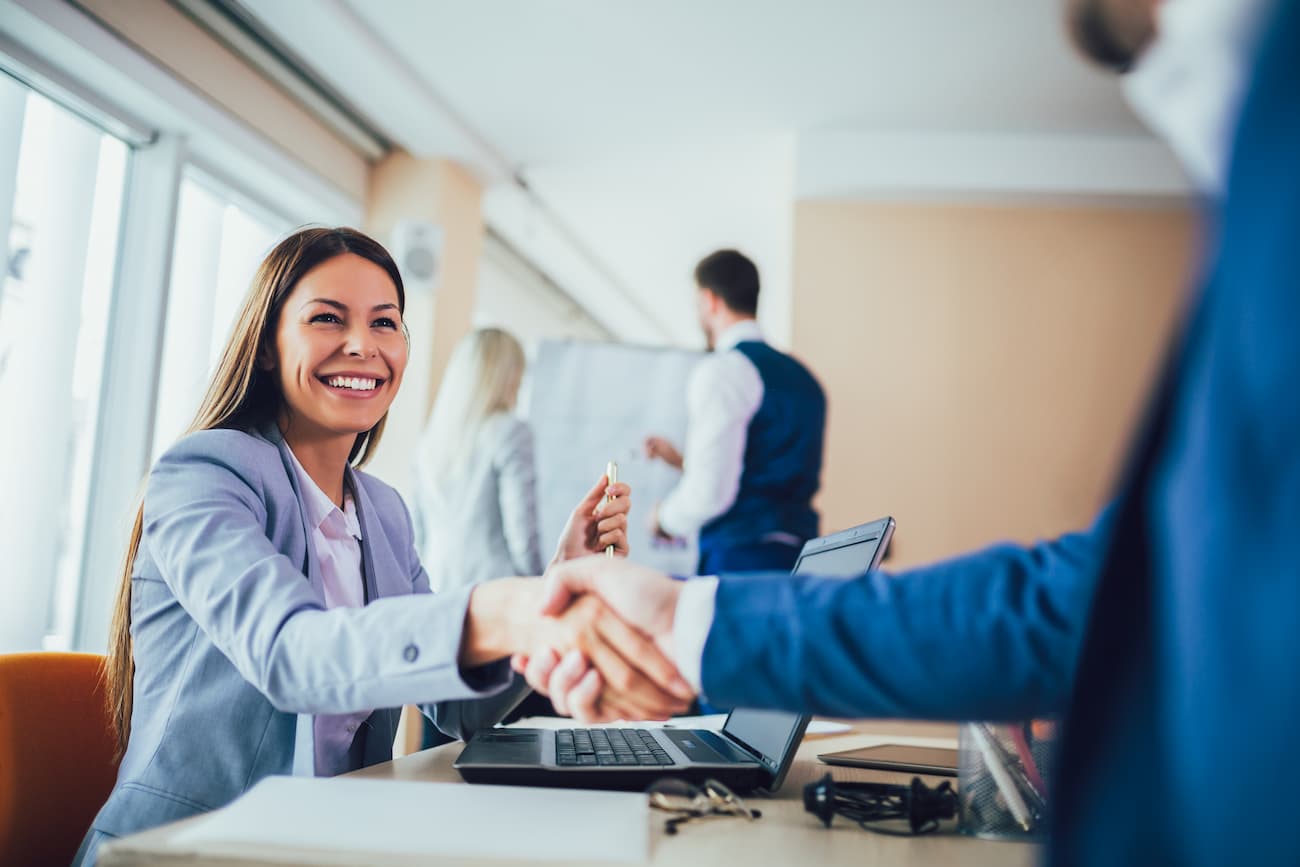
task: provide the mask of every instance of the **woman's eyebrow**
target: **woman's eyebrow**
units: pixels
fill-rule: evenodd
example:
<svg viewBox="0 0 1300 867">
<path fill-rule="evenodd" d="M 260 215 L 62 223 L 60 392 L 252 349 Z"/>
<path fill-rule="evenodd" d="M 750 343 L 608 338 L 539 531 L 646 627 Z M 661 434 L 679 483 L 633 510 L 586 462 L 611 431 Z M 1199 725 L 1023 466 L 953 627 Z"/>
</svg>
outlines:
<svg viewBox="0 0 1300 867">
<path fill-rule="evenodd" d="M 341 302 L 331 299 L 320 297 L 306 300 L 302 306 L 304 307 L 310 304 L 317 303 L 324 304 L 344 312 L 348 312 L 349 308 Z M 394 303 L 388 302 L 372 306 L 372 312 L 391 309 L 398 310 L 398 305 Z"/>
<path fill-rule="evenodd" d="M 302 304 L 303 307 L 313 303 L 320 303 L 337 309 L 346 312 L 348 309 L 347 305 L 335 300 L 321 297 L 319 298 L 310 299 Z"/>
</svg>

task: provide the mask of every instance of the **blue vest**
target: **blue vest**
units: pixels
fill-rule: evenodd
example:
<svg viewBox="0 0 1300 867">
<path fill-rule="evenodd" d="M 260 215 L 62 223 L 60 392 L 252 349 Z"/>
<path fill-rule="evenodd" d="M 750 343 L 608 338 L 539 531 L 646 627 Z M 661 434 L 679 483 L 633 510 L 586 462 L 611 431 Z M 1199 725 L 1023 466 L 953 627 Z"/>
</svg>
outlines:
<svg viewBox="0 0 1300 867">
<path fill-rule="evenodd" d="M 810 502 L 818 489 L 822 461 L 826 405 L 824 393 L 813 375 L 799 362 L 759 341 L 740 342 L 734 349 L 744 354 L 756 368 L 764 385 L 763 399 L 748 426 L 741 477 L 736 500 L 728 511 L 704 525 L 700 532 L 700 549 L 741 546 L 758 542 L 766 535 L 776 532 L 788 533 L 805 540 L 818 535 L 819 519 Z"/>
</svg>

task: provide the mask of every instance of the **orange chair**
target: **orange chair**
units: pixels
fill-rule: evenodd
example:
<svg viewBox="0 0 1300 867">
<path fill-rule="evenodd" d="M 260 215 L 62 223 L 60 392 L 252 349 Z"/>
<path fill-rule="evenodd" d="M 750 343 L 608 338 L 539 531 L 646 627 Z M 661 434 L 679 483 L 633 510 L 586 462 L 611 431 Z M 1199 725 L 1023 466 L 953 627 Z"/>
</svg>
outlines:
<svg viewBox="0 0 1300 867">
<path fill-rule="evenodd" d="M 0 655 L 0 865 L 69 865 L 92 819 L 107 798 L 116 780 L 115 743 L 105 705 L 102 676 L 105 659 L 102 655 L 46 652 Z"/>
</svg>

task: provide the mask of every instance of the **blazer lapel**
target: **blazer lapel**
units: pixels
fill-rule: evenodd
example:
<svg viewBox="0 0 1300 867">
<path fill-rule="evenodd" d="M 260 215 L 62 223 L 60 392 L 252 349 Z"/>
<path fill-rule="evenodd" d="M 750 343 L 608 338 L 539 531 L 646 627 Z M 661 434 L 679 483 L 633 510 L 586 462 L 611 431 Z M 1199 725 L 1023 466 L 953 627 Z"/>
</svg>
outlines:
<svg viewBox="0 0 1300 867">
<path fill-rule="evenodd" d="M 299 522 L 303 531 L 304 555 L 302 570 L 310 585 L 324 606 L 324 593 L 323 582 L 315 552 L 313 541 L 314 528 L 309 525 L 304 500 L 304 493 L 300 486 L 297 472 L 294 466 L 294 459 L 277 426 L 272 423 L 260 431 L 264 438 L 276 445 L 279 451 L 284 471 L 294 494 L 294 499 Z"/>
<path fill-rule="evenodd" d="M 323 584 L 314 549 L 312 529 L 308 524 L 303 495 L 294 466 L 294 459 L 277 426 L 273 421 L 255 431 L 264 438 L 277 446 L 282 463 L 282 467 L 294 496 L 294 503 L 303 535 L 303 556 L 302 571 L 323 607 L 325 603 Z M 292 771 L 293 776 L 311 777 L 315 775 L 315 745 L 314 714 L 296 714 Z"/>
<path fill-rule="evenodd" d="M 361 532 L 362 571 L 365 584 L 367 605 L 376 598 L 411 594 L 410 578 L 400 566 L 400 562 L 383 528 L 373 501 L 369 496 L 358 473 L 350 465 L 346 470 L 346 480 L 353 497 Z M 371 727 L 366 744 L 364 764 L 369 765 L 392 759 L 392 745 L 395 740 L 400 710 L 392 708 L 376 709 L 369 719 Z"/>
</svg>

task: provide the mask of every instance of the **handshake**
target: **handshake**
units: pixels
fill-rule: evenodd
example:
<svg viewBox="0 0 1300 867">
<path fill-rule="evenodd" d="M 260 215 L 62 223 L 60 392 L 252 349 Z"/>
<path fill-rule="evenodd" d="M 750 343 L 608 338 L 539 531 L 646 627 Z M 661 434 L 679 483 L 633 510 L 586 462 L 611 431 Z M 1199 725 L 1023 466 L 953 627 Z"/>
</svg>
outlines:
<svg viewBox="0 0 1300 867">
<path fill-rule="evenodd" d="M 588 723 L 628 720 L 664 719 L 687 711 L 697 691 L 680 675 L 672 653 L 674 613 L 683 584 L 660 572 L 599 554 L 611 546 L 620 557 L 628 555 L 627 526 L 631 503 L 631 487 L 602 477 L 573 511 L 561 535 L 555 558 L 544 577 L 501 578 L 476 586 L 470 596 L 459 659 L 462 667 L 472 667 L 511 656 L 514 669 L 538 692 L 550 696 L 557 711 Z"/>
<path fill-rule="evenodd" d="M 543 618 L 531 652 L 513 654 L 511 667 L 526 678 L 531 688 L 550 697 L 557 711 L 588 724 L 622 720 L 664 719 L 687 711 L 697 691 L 682 677 L 673 659 L 673 635 L 676 607 L 684 584 L 658 571 L 621 560 L 595 556 L 554 564 L 541 581 L 539 612 Z"/>
</svg>

